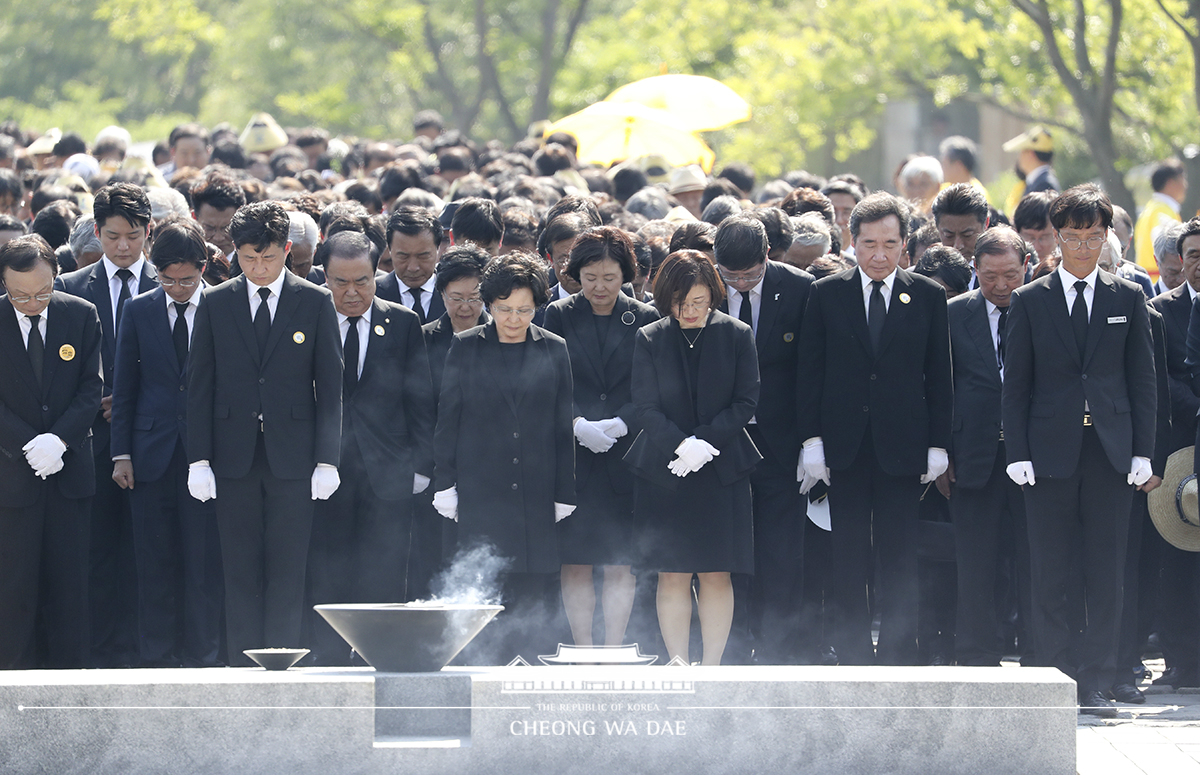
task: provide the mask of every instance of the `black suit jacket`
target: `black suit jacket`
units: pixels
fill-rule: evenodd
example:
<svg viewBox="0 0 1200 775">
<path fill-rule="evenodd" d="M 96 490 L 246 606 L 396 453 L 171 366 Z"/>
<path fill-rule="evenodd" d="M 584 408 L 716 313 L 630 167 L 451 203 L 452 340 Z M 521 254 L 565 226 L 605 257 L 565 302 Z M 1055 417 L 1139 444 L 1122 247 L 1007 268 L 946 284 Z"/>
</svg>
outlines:
<svg viewBox="0 0 1200 775">
<path fill-rule="evenodd" d="M 952 456 L 957 487 L 979 489 L 986 485 L 994 469 L 1001 428 L 1001 405 L 1002 385 L 996 351 L 989 322 L 986 301 L 978 289 L 949 300 L 947 308 L 953 364 L 954 398 Z"/>
<path fill-rule="evenodd" d="M 186 365 L 178 363 L 166 306 L 166 292 L 160 287 L 127 302 L 119 332 L 114 376 L 111 432 L 111 456 L 131 455 L 136 481 L 156 481 L 165 473 L 180 439 L 186 443 L 187 384 Z"/>
<path fill-rule="evenodd" d="M 189 368 L 188 447 L 189 463 L 208 459 L 217 478 L 241 478 L 250 471 L 260 430 L 260 413 L 265 447 L 273 475 L 282 479 L 307 479 L 318 462 L 337 466 L 340 460 L 342 365 L 340 335 L 330 292 L 286 272 L 264 357 L 260 361 L 244 274 L 205 291 L 196 318 Z"/>
<path fill-rule="evenodd" d="M 425 341 L 429 360 L 435 400 L 440 393 L 446 358 L 455 335 L 448 313 L 443 313 L 439 318 L 422 326 L 422 331 Z M 480 314 L 476 325 L 485 325 L 491 322 L 491 316 L 485 311 Z"/>
<path fill-rule="evenodd" d="M 1170 452 L 1191 445 L 1195 439 L 1197 414 L 1200 410 L 1200 400 L 1193 388 L 1192 374 L 1187 365 L 1189 324 L 1192 313 L 1193 304 L 1186 282 L 1176 288 L 1154 298 L 1150 303 L 1162 315 L 1166 339 L 1167 374 L 1170 397 L 1171 427 Z"/>
<path fill-rule="evenodd" d="M 91 426 L 99 410 L 103 386 L 100 362 L 102 331 L 94 305 L 57 291 L 49 303 L 41 387 L 37 382 L 14 310 L 6 295 L 0 297 L 0 391 L 0 504 L 8 508 L 33 505 L 43 484 L 25 460 L 23 447 L 36 436 L 46 432 L 56 434 L 67 446 L 61 471 L 48 478 L 65 498 L 88 498 L 96 492 Z"/>
<path fill-rule="evenodd" d="M 55 281 L 55 289 L 85 299 L 93 304 L 98 314 L 102 332 L 101 361 L 104 384 L 104 395 L 108 396 L 112 392 L 116 347 L 116 336 L 113 324 L 113 314 L 109 280 L 102 260 L 90 266 L 59 276 Z M 94 442 L 94 451 L 99 454 L 110 447 L 110 423 L 98 412 L 93 424 Z M 132 295 L 136 296 L 158 287 L 157 275 L 153 265 L 146 259 L 140 275 L 137 289 Z"/>
<path fill-rule="evenodd" d="M 952 382 L 945 290 L 931 279 L 897 269 L 878 353 L 872 352 L 859 269 L 853 268 L 813 283 L 804 318 L 797 385 L 800 440 L 822 436 L 827 465 L 835 471 L 852 465 L 869 422 L 876 456 L 881 469 L 892 476 L 918 475 L 926 473 L 929 447 L 951 448 Z"/>
<path fill-rule="evenodd" d="M 756 411 L 759 394 L 757 355 L 750 326 L 714 309 L 701 336 L 705 339 L 700 355 L 697 397 L 693 403 L 685 350 L 674 318 L 663 318 L 640 329 L 636 336 L 631 390 L 642 428 L 624 458 L 638 475 L 666 489 L 676 490 L 679 479 L 667 469 L 679 444 L 691 435 L 706 441 L 721 452 L 711 463 L 723 485 L 729 485 L 747 474 L 763 459 L 744 428 Z"/>
<path fill-rule="evenodd" d="M 342 440 L 343 448 L 352 440 L 356 441 L 366 467 L 372 490 L 381 498 L 395 500 L 411 497 L 413 472 L 433 477 L 433 433 L 436 410 L 425 344 L 417 315 L 405 307 L 375 297 L 362 374 L 352 396 L 344 402 Z M 357 364 L 346 363 L 344 368 L 357 368 Z"/>
<path fill-rule="evenodd" d="M 760 378 L 760 392 L 755 420 L 771 454 L 781 461 L 794 462 L 798 460 L 802 438 L 798 436 L 796 397 L 796 383 L 799 366 L 799 352 L 803 318 L 813 277 L 804 271 L 780 262 L 768 261 L 764 275 L 759 320 L 755 337 Z M 723 300 L 720 310 L 728 313 L 728 302 Z"/>
<path fill-rule="evenodd" d="M 376 287 L 376 297 L 407 307 L 407 303 L 402 300 L 401 293 L 407 289 L 394 272 L 391 272 L 378 279 Z M 429 314 L 423 317 L 428 322 L 435 321 L 446 312 L 444 302 L 441 294 L 434 291 L 430 302 Z"/>
<path fill-rule="evenodd" d="M 1167 457 L 1176 449 L 1173 445 L 1170 392 L 1168 381 L 1166 332 L 1163 316 L 1152 306 L 1147 306 L 1150 320 L 1154 353 L 1157 392 L 1155 448 L 1152 464 L 1152 472 L 1160 477 L 1164 474 Z"/>
<path fill-rule="evenodd" d="M 632 480 L 622 458 L 641 428 L 631 390 L 635 334 L 643 326 L 660 318 L 656 310 L 620 293 L 616 298 L 607 338 L 602 349 L 596 332 L 591 305 L 582 293 L 552 303 L 546 310 L 545 329 L 566 339 L 573 378 L 573 416 L 594 421 L 620 416 L 629 430 L 606 453 L 596 454 L 582 446 L 576 449 L 575 462 L 576 487 L 583 487 L 595 467 L 606 466 L 614 489 L 620 492 L 632 492 Z"/>
<path fill-rule="evenodd" d="M 1098 436 L 1115 471 L 1128 474 L 1132 456 L 1154 457 L 1157 393 L 1151 330 L 1145 298 L 1139 286 L 1099 270 L 1082 360 L 1074 336 L 1063 287 L 1056 270 L 1014 291 L 1006 329 L 1006 369 L 1002 402 L 1007 462 L 1032 461 L 1035 475 L 1062 478 L 1074 475 L 1078 464 L 1084 429 L 1082 422 L 1086 401 Z"/>
<path fill-rule="evenodd" d="M 520 374 L 511 375 L 493 323 L 457 334 L 448 354 L 439 401 L 435 438 L 436 492 L 456 486 L 459 500 L 459 540 L 464 543 L 486 538 L 500 555 L 513 559 L 512 572 L 552 573 L 560 569 L 553 503 L 574 504 L 574 439 L 572 431 L 572 381 L 570 361 L 564 340 L 533 325 L 528 328 L 524 363 Z"/>
<path fill-rule="evenodd" d="M 1059 182 L 1054 172 L 1052 167 L 1047 167 L 1031 182 L 1026 185 L 1025 194 L 1044 191 L 1057 191 L 1061 190 Z"/>
</svg>

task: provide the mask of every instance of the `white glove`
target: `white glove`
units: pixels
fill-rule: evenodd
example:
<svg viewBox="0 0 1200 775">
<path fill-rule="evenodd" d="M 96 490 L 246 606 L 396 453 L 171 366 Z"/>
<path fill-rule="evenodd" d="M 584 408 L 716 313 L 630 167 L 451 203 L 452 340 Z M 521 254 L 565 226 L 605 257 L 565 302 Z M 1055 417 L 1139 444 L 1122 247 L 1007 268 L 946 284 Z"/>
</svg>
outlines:
<svg viewBox="0 0 1200 775">
<path fill-rule="evenodd" d="M 311 479 L 311 499 L 316 500 L 326 500 L 334 494 L 340 485 L 340 478 L 336 467 L 328 464 L 318 464 L 314 469 Z"/>
<path fill-rule="evenodd" d="M 216 497 L 216 486 L 215 477 L 208 462 L 201 461 L 190 464 L 188 478 L 188 489 L 192 497 L 202 502 L 212 499 Z"/>
<path fill-rule="evenodd" d="M 430 483 L 430 478 L 422 475 L 418 473 L 414 473 L 413 492 L 414 495 L 424 492 L 428 487 Z"/>
<path fill-rule="evenodd" d="M 574 423 L 574 434 L 580 445 L 597 454 L 607 452 L 615 442 L 615 438 L 611 437 L 600 428 L 598 423 L 591 422 L 580 416 Z"/>
<path fill-rule="evenodd" d="M 67 448 L 65 444 L 55 435 L 51 433 L 45 433 L 34 437 L 22 448 L 28 464 L 38 473 L 47 468 L 55 461 L 60 461 Z"/>
<path fill-rule="evenodd" d="M 61 458 L 60 458 L 51 462 L 46 466 L 40 469 L 35 469 L 35 474 L 44 480 L 50 476 L 61 471 L 64 466 L 64 464 Z"/>
<path fill-rule="evenodd" d="M 920 484 L 927 484 L 935 480 L 948 469 L 949 462 L 946 450 L 939 448 L 929 448 L 927 454 L 927 473 L 920 478 Z"/>
<path fill-rule="evenodd" d="M 680 443 L 675 452 L 679 460 L 693 472 L 697 471 L 721 452 L 707 442 L 694 436 L 690 436 Z"/>
<path fill-rule="evenodd" d="M 571 505 L 554 502 L 555 514 L 555 519 L 556 523 L 571 515 L 576 510 L 576 505 Z"/>
<path fill-rule="evenodd" d="M 451 487 L 451 488 L 435 493 L 432 502 L 435 509 L 444 517 L 456 522 L 458 521 L 458 496 L 456 486 Z"/>
<path fill-rule="evenodd" d="M 1136 486 L 1140 486 L 1146 482 L 1152 475 L 1152 471 L 1151 462 L 1148 458 L 1135 456 L 1131 462 L 1131 471 L 1127 478 L 1127 483 Z"/>
<path fill-rule="evenodd" d="M 1031 461 L 1020 461 L 1007 466 L 1006 471 L 1011 480 L 1018 485 L 1028 484 L 1031 486 L 1035 485 L 1034 469 Z"/>
<path fill-rule="evenodd" d="M 615 441 L 628 434 L 628 428 L 625 422 L 619 417 L 615 417 L 599 421 L 595 424 L 607 435 Z"/>
<path fill-rule="evenodd" d="M 828 486 L 830 482 L 830 471 L 826 464 L 823 447 L 823 440 L 819 437 L 815 437 L 804 442 L 801 457 L 798 473 L 798 481 L 802 482 L 801 492 L 806 493 L 818 481 L 822 481 Z M 812 483 L 807 488 L 803 488 L 803 483 L 810 478 Z"/>
</svg>

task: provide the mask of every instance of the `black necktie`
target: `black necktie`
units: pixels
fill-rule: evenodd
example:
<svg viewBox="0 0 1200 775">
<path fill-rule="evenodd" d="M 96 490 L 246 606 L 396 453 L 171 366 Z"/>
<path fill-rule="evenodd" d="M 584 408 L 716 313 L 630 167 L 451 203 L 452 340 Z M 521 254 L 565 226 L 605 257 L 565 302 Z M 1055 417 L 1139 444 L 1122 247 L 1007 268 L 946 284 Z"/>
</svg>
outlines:
<svg viewBox="0 0 1200 775">
<path fill-rule="evenodd" d="M 261 302 L 254 318 L 254 326 L 260 357 L 264 358 L 271 325 L 271 319 L 269 307 L 267 301 L 271 293 L 270 289 L 265 287 L 258 290 Z"/>
<path fill-rule="evenodd" d="M 878 350 L 887 312 L 881 289 L 884 285 L 883 281 L 872 281 L 873 289 L 869 299 L 868 316 L 868 326 L 873 352 Z"/>
<path fill-rule="evenodd" d="M 121 285 L 117 303 L 115 331 L 119 327 L 124 305 L 131 297 L 128 282 L 134 276 L 130 269 L 117 269 L 116 276 L 120 279 Z"/>
<path fill-rule="evenodd" d="M 1084 294 L 1087 284 L 1085 280 L 1078 280 L 1074 285 L 1076 296 L 1071 309 L 1071 320 L 1075 338 L 1081 358 L 1082 359 L 1086 343 L 1088 328 L 1088 311 Z"/>
<path fill-rule="evenodd" d="M 1008 307 L 999 308 L 999 316 L 997 328 L 998 336 L 998 346 L 997 353 L 998 365 L 1002 370 L 1004 363 L 1004 339 Z"/>
<path fill-rule="evenodd" d="M 172 335 L 177 361 L 182 372 L 188 355 L 189 347 L 189 337 L 188 326 L 185 315 L 189 303 L 173 302 L 177 315 L 172 331 Z"/>
<path fill-rule="evenodd" d="M 361 317 L 350 317 L 348 320 L 349 326 L 344 343 L 344 393 L 347 397 L 352 396 L 357 385 L 358 379 L 358 367 L 360 347 L 358 329 L 357 327 Z"/>
<path fill-rule="evenodd" d="M 409 289 L 414 301 L 413 306 L 413 310 L 417 315 L 422 325 L 427 321 L 421 300 L 423 292 L 422 286 Z"/>
<path fill-rule="evenodd" d="M 741 303 L 739 311 L 739 320 L 743 322 L 753 329 L 753 319 L 750 292 L 742 291 L 741 293 Z"/>
<path fill-rule="evenodd" d="M 40 320 L 40 315 L 27 316 L 31 324 L 31 328 L 27 343 L 27 350 L 33 370 L 39 384 L 41 383 L 43 373 L 44 345 L 39 326 Z"/>
</svg>

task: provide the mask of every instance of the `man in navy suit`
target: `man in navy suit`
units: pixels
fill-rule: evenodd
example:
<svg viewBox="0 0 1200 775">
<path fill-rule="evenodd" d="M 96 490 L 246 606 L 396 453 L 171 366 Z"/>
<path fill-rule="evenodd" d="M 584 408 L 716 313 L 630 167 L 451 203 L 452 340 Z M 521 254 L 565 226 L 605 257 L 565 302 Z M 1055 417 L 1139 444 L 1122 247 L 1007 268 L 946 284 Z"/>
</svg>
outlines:
<svg viewBox="0 0 1200 775">
<path fill-rule="evenodd" d="M 445 232 L 441 222 L 425 208 L 404 206 L 396 209 L 388 218 L 386 237 L 394 270 L 378 281 L 376 295 L 384 300 L 403 305 L 414 311 L 422 324 L 436 320 L 446 311 L 440 294 L 436 293 L 434 274 Z"/>
<path fill-rule="evenodd" d="M 734 579 L 735 594 L 742 596 L 754 642 L 755 660 L 761 664 L 797 664 L 801 662 L 800 643 L 805 516 L 794 475 L 801 447 L 796 418 L 796 381 L 802 320 L 813 278 L 807 272 L 768 259 L 769 239 L 762 221 L 750 215 L 733 215 L 721 223 L 714 238 L 717 268 L 727 290 L 727 301 L 722 302 L 722 310 L 748 324 L 754 332 L 760 375 L 760 396 L 754 417 L 746 428 L 763 458 L 751 475 L 755 540 L 755 575 Z M 738 642 L 740 632 L 731 635 L 729 658 L 742 661 L 750 656 Z"/>
<path fill-rule="evenodd" d="M 57 277 L 54 288 L 90 301 L 97 308 L 103 334 L 101 358 L 105 384 L 102 410 L 93 423 L 96 489 L 92 505 L 90 589 L 92 640 L 95 666 L 131 665 L 137 661 L 136 584 L 131 515 L 127 493 L 111 479 L 110 423 L 116 344 L 122 312 L 128 300 L 157 286 L 156 274 L 142 252 L 149 230 L 152 206 L 143 190 L 132 184 L 118 182 L 97 192 L 94 205 L 95 230 L 105 254 L 97 264 Z"/>
<path fill-rule="evenodd" d="M 215 666 L 219 644 L 222 582 L 214 503 L 197 501 L 187 492 L 186 420 L 188 355 L 203 288 L 202 275 L 208 256 L 203 233 L 194 221 L 184 219 L 165 222 L 156 229 L 151 255 L 161 286 L 128 302 L 118 340 L 114 379 L 112 423 L 113 481 L 128 491 L 133 519 L 138 585 L 139 656 L 145 666 Z"/>
</svg>

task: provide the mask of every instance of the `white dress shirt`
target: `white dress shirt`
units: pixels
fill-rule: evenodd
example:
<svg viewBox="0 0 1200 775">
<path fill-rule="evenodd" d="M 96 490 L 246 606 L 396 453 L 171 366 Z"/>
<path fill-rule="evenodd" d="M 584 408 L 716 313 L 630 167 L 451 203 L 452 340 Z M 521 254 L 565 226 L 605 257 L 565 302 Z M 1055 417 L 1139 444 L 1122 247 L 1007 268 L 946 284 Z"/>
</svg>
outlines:
<svg viewBox="0 0 1200 775">
<path fill-rule="evenodd" d="M 749 292 L 750 297 L 752 324 L 752 330 L 757 336 L 757 328 L 760 317 L 762 298 L 762 288 L 765 281 L 765 270 L 763 276 L 759 281 Z M 727 292 L 729 313 L 732 317 L 740 319 L 742 299 L 742 293 L 727 284 Z"/>
<path fill-rule="evenodd" d="M 356 330 L 359 342 L 357 370 L 357 375 L 361 377 L 370 340 L 371 322 L 371 313 L 372 309 L 369 305 L 366 311 L 359 319 Z M 350 318 L 337 311 L 340 335 L 344 347 L 350 328 Z"/>
<path fill-rule="evenodd" d="M 1026 176 L 1025 181 L 1027 186 L 1032 184 L 1037 177 L 1041 174 L 1043 170 L 1048 170 L 1051 166 L 1048 164 L 1043 164 L 1030 171 Z"/>
<path fill-rule="evenodd" d="M 1067 271 L 1060 265 L 1056 270 L 1059 274 L 1059 278 L 1063 286 L 1068 315 L 1070 315 L 1075 301 L 1076 291 L 1074 284 L 1082 279 L 1087 285 L 1084 291 L 1084 298 L 1090 320 L 1099 268 L 1095 267 L 1085 278 L 1078 278 Z"/>
<path fill-rule="evenodd" d="M 998 368 L 1000 364 L 1000 343 L 999 332 L 1000 308 L 995 305 L 991 302 L 985 299 L 985 304 L 992 342 L 996 354 Z M 1003 383 L 1003 369 L 1000 367 L 1000 374 L 1001 380 Z"/>
<path fill-rule="evenodd" d="M 118 303 L 121 293 L 121 280 L 116 273 L 121 269 L 106 256 L 102 256 L 101 260 L 108 279 L 110 294 L 110 307 L 113 317 L 114 329 L 116 325 Z M 141 276 L 145 262 L 145 257 L 140 258 L 127 268 L 132 274 L 128 281 L 128 286 L 130 297 L 138 295 Z"/>
<path fill-rule="evenodd" d="M 200 302 L 204 288 L 204 282 L 199 281 L 191 297 L 187 302 L 188 306 L 184 313 L 189 339 L 189 349 L 194 331 L 194 324 L 196 311 Z M 167 308 L 167 314 L 169 327 L 173 332 L 178 314 L 174 300 L 164 292 Z"/>
<path fill-rule="evenodd" d="M 421 308 L 420 313 L 427 322 L 432 298 L 435 291 L 436 283 L 436 274 L 430 277 L 421 287 L 423 291 L 420 298 Z M 402 288 L 401 296 L 403 304 L 411 309 L 415 309 L 415 300 L 411 289 L 401 281 L 399 283 Z"/>
<path fill-rule="evenodd" d="M 266 287 L 272 292 L 267 299 L 269 313 L 273 322 L 278 305 L 279 298 L 284 280 L 285 268 L 276 279 Z M 262 286 L 258 286 L 247 278 L 246 285 L 249 297 L 251 321 L 254 319 L 262 302 L 258 292 Z"/>
<path fill-rule="evenodd" d="M 859 273 L 863 291 L 864 310 L 869 323 L 869 317 L 870 299 L 873 288 L 873 280 L 859 267 Z M 890 301 L 896 276 L 895 268 L 888 276 L 883 279 L 883 286 L 881 290 L 885 306 L 885 310 L 890 309 Z"/>
<path fill-rule="evenodd" d="M 17 316 L 18 324 L 27 349 L 29 345 L 29 339 L 32 329 L 32 324 L 28 316 L 9 303 Z M 48 305 L 47 308 L 41 312 L 38 327 L 44 345 L 46 340 Z"/>
<path fill-rule="evenodd" d="M 1151 196 L 1152 201 L 1156 200 L 1167 205 L 1173 210 L 1176 215 L 1180 215 L 1181 211 L 1181 203 L 1177 201 L 1172 197 L 1162 192 L 1154 192 Z"/>
<path fill-rule="evenodd" d="M 1187 287 L 1188 294 L 1191 301 L 1194 302 L 1198 295 L 1197 291 L 1192 287 L 1190 283 L 1185 280 L 1183 284 Z"/>
</svg>

